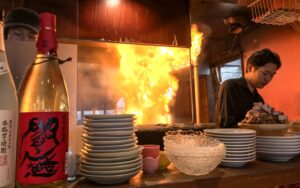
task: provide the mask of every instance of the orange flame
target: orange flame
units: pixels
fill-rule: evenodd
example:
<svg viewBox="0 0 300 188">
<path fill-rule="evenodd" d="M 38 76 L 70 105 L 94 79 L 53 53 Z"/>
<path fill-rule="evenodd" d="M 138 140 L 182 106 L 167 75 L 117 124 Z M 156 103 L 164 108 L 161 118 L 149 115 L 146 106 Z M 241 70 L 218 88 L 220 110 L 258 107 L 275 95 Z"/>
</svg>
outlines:
<svg viewBox="0 0 300 188">
<path fill-rule="evenodd" d="M 191 58 L 193 62 L 196 62 L 197 60 L 197 58 L 201 51 L 201 49 L 203 38 L 203 33 L 199 32 L 198 29 L 197 25 L 196 24 L 192 24 L 191 33 L 192 42 L 191 51 Z"/>
<path fill-rule="evenodd" d="M 120 56 L 120 66 L 119 71 L 121 78 L 118 84 L 122 96 L 125 100 L 126 109 L 126 113 L 136 114 L 137 117 L 136 124 L 172 123 L 172 119 L 170 113 L 170 104 L 175 95 L 178 88 L 178 80 L 172 73 L 172 72 L 184 67 L 190 66 L 190 56 L 188 48 L 163 47 L 153 46 L 130 45 L 126 44 L 118 44 L 116 47 Z M 198 44 L 202 38 L 197 34 L 192 34 L 193 41 L 195 35 Z"/>
<path fill-rule="evenodd" d="M 120 84 L 120 88 L 126 103 L 126 113 L 137 114 L 137 124 L 154 123 L 170 123 L 171 121 L 169 105 L 170 101 L 176 94 L 178 87 L 178 80 L 172 75 L 172 71 L 179 69 L 183 67 L 189 66 L 189 53 L 188 49 L 167 47 L 144 46 L 120 44 L 121 45 L 117 45 L 117 49 L 121 57 L 120 62 L 120 67 L 119 71 L 122 77 Z"/>
</svg>

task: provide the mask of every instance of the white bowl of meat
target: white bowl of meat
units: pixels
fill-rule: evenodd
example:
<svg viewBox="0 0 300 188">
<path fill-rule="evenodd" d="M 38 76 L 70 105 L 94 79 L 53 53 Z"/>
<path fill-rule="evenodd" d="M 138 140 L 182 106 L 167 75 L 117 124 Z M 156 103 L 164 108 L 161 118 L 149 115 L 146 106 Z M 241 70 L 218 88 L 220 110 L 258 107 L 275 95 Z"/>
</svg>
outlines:
<svg viewBox="0 0 300 188">
<path fill-rule="evenodd" d="M 245 119 L 243 119 L 238 125 L 239 127 L 244 128 L 255 130 L 257 132 L 257 136 L 282 136 L 286 134 L 288 129 L 289 129 L 290 125 L 288 122 L 288 118 L 283 112 L 277 111 L 272 107 L 266 104 L 260 103 L 254 103 L 254 107 L 246 113 Z"/>
</svg>

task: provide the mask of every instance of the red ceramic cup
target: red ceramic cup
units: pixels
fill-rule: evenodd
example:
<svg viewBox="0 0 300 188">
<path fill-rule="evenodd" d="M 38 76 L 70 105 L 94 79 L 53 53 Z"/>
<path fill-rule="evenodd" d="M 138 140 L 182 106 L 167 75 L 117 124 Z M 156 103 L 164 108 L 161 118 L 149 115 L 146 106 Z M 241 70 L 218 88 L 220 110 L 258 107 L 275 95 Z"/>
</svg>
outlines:
<svg viewBox="0 0 300 188">
<path fill-rule="evenodd" d="M 159 156 L 160 148 L 160 146 L 158 145 L 143 145 L 143 149 L 142 152 L 143 158 L 149 157 L 156 158 Z"/>
</svg>

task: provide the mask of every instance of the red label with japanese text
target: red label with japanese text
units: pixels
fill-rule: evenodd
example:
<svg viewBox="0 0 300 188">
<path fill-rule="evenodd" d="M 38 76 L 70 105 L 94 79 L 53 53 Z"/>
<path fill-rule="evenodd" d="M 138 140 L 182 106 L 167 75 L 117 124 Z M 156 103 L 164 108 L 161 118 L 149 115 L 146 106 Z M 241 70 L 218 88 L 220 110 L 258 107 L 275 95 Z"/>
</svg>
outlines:
<svg viewBox="0 0 300 188">
<path fill-rule="evenodd" d="M 27 113 L 20 113 L 19 121 L 18 140 L 17 172 L 16 174 L 17 182 L 24 184 L 38 184 L 49 183 L 61 180 L 66 180 L 67 176 L 65 171 L 66 159 L 66 154 L 68 150 L 68 138 L 69 112 L 29 112 Z"/>
</svg>

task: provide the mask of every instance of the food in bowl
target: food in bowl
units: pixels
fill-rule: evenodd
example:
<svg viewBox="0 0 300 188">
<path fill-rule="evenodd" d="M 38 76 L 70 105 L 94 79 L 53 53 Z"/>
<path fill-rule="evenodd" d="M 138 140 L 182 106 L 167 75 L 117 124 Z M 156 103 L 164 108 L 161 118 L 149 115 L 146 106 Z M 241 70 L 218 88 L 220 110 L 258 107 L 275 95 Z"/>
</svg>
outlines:
<svg viewBox="0 0 300 188">
<path fill-rule="evenodd" d="M 272 107 L 269 105 L 258 102 L 260 103 L 254 103 L 254 105 L 252 109 L 248 111 L 245 117 L 242 121 L 241 123 L 254 124 L 281 124 L 288 123 L 288 118 L 283 112 L 277 111 Z"/>
<path fill-rule="evenodd" d="M 260 102 L 258 103 L 254 103 L 254 105 L 252 109 L 248 111 L 244 119 L 239 123 L 238 124 L 239 127 L 244 128 L 255 130 L 257 132 L 257 136 L 281 136 L 285 135 L 289 127 L 288 120 L 288 118 L 283 112 L 277 111 L 272 107 L 269 105 Z"/>
<path fill-rule="evenodd" d="M 173 131 L 168 133 L 164 138 L 164 143 L 165 153 L 168 158 L 174 165 L 177 168 L 182 172 L 189 175 L 203 175 L 207 174 L 217 167 L 225 156 L 226 152 L 225 145 L 221 142 L 213 138 L 207 137 L 200 132 Z"/>
</svg>

